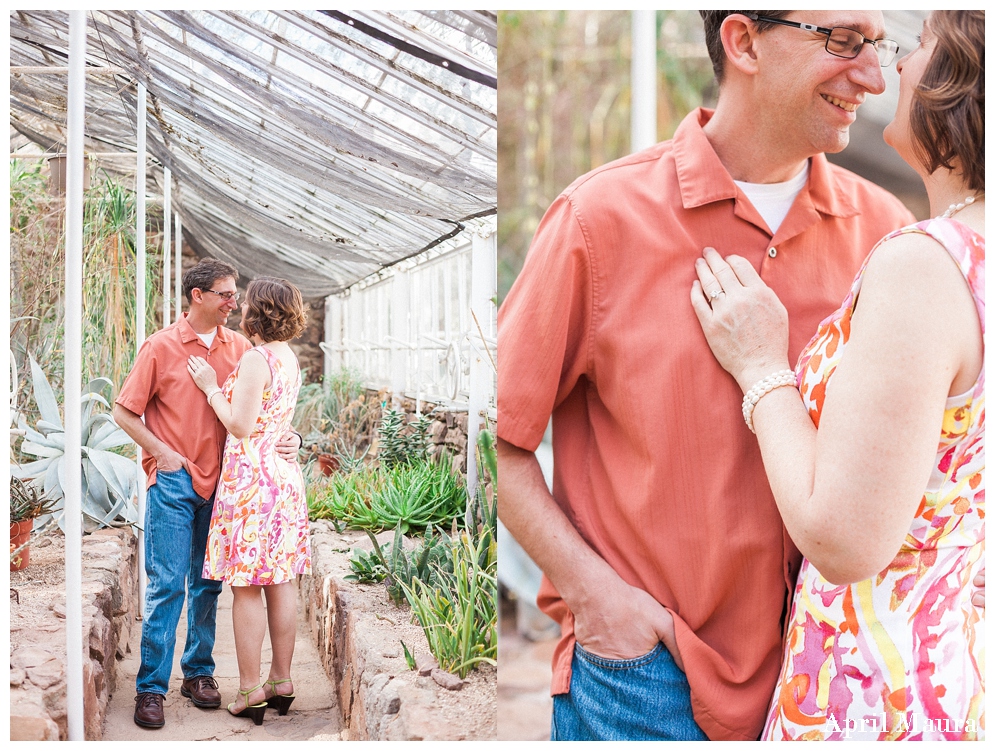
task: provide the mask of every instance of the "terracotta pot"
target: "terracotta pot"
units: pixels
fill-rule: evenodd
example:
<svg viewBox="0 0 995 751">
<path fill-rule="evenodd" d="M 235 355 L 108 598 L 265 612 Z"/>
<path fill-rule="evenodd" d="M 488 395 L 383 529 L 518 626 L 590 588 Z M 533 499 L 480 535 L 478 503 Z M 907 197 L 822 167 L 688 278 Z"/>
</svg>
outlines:
<svg viewBox="0 0 995 751">
<path fill-rule="evenodd" d="M 339 467 L 339 462 L 333 455 L 324 453 L 317 455 L 320 471 L 326 476 L 332 475 Z"/>
<path fill-rule="evenodd" d="M 33 528 L 33 519 L 28 519 L 18 522 L 14 522 L 10 524 L 10 553 L 27 543 Z M 17 556 L 11 559 L 10 566 L 10 571 L 15 571 L 20 570 L 28 566 L 30 557 L 30 552 L 28 547 L 24 547 Z"/>
</svg>

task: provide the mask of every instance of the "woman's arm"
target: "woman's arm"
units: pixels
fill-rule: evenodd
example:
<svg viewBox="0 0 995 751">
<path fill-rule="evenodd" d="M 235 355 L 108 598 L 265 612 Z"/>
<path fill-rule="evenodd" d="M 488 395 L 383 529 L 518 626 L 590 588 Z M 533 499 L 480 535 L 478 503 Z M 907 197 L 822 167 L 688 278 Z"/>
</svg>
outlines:
<svg viewBox="0 0 995 751">
<path fill-rule="evenodd" d="M 969 389 L 981 367 L 981 331 L 971 294 L 953 260 L 935 241 L 920 235 L 901 235 L 880 246 L 866 268 L 846 350 L 826 394 L 818 432 L 813 426 L 796 390 L 779 387 L 762 398 L 752 415 L 770 485 L 787 529 L 800 550 L 830 582 L 845 583 L 866 579 L 883 569 L 899 550 L 926 486 L 935 457 L 947 395 Z M 728 268 L 715 252 L 705 255 L 714 277 L 698 272 L 706 289 L 716 281 L 727 291 L 710 310 L 699 285 L 692 293 L 693 304 L 717 358 L 746 391 L 758 379 L 786 365 L 786 328 L 771 304 L 772 293 L 746 261 L 731 256 Z"/>
<path fill-rule="evenodd" d="M 233 437 L 242 439 L 251 433 L 262 407 L 262 394 L 270 380 L 269 365 L 260 353 L 249 350 L 243 355 L 239 365 L 238 374 L 233 386 L 231 403 L 224 397 L 217 385 L 216 371 L 201 357 L 191 357 L 188 361 L 188 370 L 198 387 L 207 394 L 208 399 L 218 418 Z"/>
</svg>

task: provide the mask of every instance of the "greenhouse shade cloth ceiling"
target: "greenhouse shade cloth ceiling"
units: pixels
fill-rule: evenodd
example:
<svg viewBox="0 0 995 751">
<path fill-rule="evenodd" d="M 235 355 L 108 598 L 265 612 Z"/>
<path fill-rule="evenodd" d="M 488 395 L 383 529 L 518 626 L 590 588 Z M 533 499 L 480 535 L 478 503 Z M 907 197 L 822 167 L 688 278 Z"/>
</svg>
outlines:
<svg viewBox="0 0 995 751">
<path fill-rule="evenodd" d="M 267 275 L 291 279 L 307 298 L 333 294 L 374 272 L 454 237 L 474 218 L 496 213 L 496 17 L 487 11 L 87 11 L 87 66 L 119 69 L 113 73 L 86 76 L 86 152 L 117 153 L 136 150 L 137 83 L 147 86 L 148 154 L 172 175 L 172 207 L 181 217 L 185 237 L 198 253 L 233 262 L 247 279 Z M 65 67 L 68 59 L 68 14 L 60 11 L 12 11 L 10 15 L 11 151 L 64 153 L 67 75 L 19 69 Z M 148 172 L 147 191 L 161 196 L 164 170 L 154 165 Z M 99 167 L 126 167 L 121 159 L 105 159 Z"/>
</svg>

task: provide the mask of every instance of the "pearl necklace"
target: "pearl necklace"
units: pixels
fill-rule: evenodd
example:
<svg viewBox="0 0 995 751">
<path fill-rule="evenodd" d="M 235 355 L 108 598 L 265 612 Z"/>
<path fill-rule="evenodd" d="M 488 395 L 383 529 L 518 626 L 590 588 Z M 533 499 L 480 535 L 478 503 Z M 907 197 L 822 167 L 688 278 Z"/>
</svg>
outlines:
<svg viewBox="0 0 995 751">
<path fill-rule="evenodd" d="M 959 211 L 974 203 L 976 199 L 984 196 L 984 192 L 977 196 L 971 195 L 966 197 L 963 202 L 951 204 L 948 208 L 939 218 L 949 218 Z"/>
</svg>

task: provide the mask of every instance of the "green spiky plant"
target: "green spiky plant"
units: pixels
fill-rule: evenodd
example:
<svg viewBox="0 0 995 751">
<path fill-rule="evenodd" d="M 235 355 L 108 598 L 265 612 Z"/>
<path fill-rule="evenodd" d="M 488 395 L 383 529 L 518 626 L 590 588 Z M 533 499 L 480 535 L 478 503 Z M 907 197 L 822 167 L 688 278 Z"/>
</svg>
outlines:
<svg viewBox="0 0 995 751">
<path fill-rule="evenodd" d="M 331 519 L 349 528 L 376 531 L 398 527 L 403 534 L 416 533 L 431 525 L 444 528 L 464 514 L 466 499 L 465 485 L 445 454 L 436 459 L 415 464 L 398 464 L 388 468 L 370 466 L 351 473 L 338 472 L 327 478 L 314 478 L 308 485 L 309 514 L 311 519 Z"/>
<path fill-rule="evenodd" d="M 317 445 L 319 451 L 330 452 L 338 445 L 344 445 L 346 454 L 353 455 L 361 452 L 371 425 L 373 411 L 367 402 L 360 375 L 354 369 L 342 368 L 335 373 L 321 377 L 318 382 L 306 383 L 300 390 L 294 416 L 294 427 L 305 439 L 305 446 Z"/>
<path fill-rule="evenodd" d="M 451 548 L 453 569 L 451 573 L 438 570 L 436 586 L 416 578 L 409 584 L 400 581 L 400 586 L 424 632 L 431 651 L 442 669 L 465 678 L 469 671 L 481 663 L 496 665 L 497 649 L 497 613 L 496 546 L 485 536 L 475 539 L 464 530 L 453 541 Z"/>
<path fill-rule="evenodd" d="M 408 433 L 405 439 L 405 451 L 409 462 L 423 462 L 429 460 L 429 440 L 428 433 L 433 421 L 431 414 L 423 414 L 408 424 Z"/>
<path fill-rule="evenodd" d="M 387 469 L 407 462 L 407 443 L 403 434 L 404 425 L 402 412 L 382 404 L 382 419 L 378 429 L 379 443 L 377 455 L 380 467 Z"/>
<path fill-rule="evenodd" d="M 372 556 L 376 558 L 386 572 L 382 580 L 392 601 L 398 605 L 405 601 L 404 587 L 411 587 L 415 579 L 434 586 L 440 573 L 451 572 L 453 564 L 449 537 L 442 533 L 435 535 L 430 525 L 421 541 L 410 553 L 404 550 L 404 539 L 399 528 L 395 528 L 394 541 L 381 547 L 373 534 L 368 531 L 373 547 Z"/>
<path fill-rule="evenodd" d="M 12 476 L 10 482 L 10 523 L 19 522 L 53 513 L 55 501 L 45 496 L 41 489 L 34 485 L 24 481 L 16 476 Z"/>
<path fill-rule="evenodd" d="M 497 493 L 497 467 L 496 450 L 493 434 L 487 429 L 478 434 L 477 444 L 478 488 L 474 499 L 467 504 L 465 528 L 449 538 L 449 567 L 435 566 L 435 581 L 416 578 L 409 582 L 400 582 L 400 586 L 425 634 L 431 651 L 442 668 L 463 678 L 480 663 L 496 665 L 497 649 L 497 548 L 496 525 Z M 486 485 L 489 481 L 491 496 L 488 500 Z"/>
<path fill-rule="evenodd" d="M 81 396 L 81 456 L 82 510 L 84 518 L 84 531 L 90 532 L 103 526 L 118 526 L 136 523 L 137 509 L 132 501 L 136 492 L 136 469 L 134 461 L 111 450 L 133 444 L 131 438 L 117 426 L 110 414 L 94 410 L 98 404 L 109 410 L 110 405 L 101 393 L 110 387 L 110 382 L 106 377 L 93 380 L 85 387 Z M 11 464 L 11 475 L 36 486 L 43 495 L 53 500 L 52 511 L 64 531 L 64 473 L 65 431 L 55 394 L 39 364 L 30 359 L 35 401 L 41 418 L 33 429 L 21 415 L 17 424 L 25 437 L 20 446 L 20 453 L 36 457 L 35 461 L 23 465 Z"/>
</svg>

